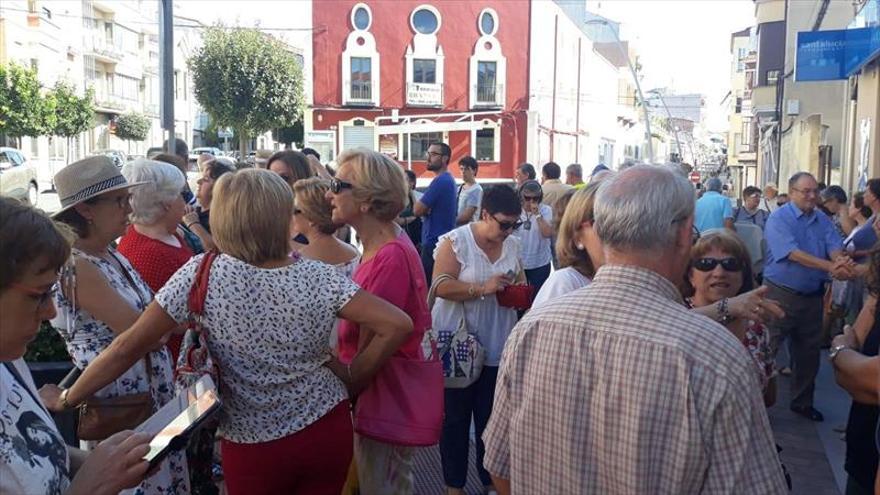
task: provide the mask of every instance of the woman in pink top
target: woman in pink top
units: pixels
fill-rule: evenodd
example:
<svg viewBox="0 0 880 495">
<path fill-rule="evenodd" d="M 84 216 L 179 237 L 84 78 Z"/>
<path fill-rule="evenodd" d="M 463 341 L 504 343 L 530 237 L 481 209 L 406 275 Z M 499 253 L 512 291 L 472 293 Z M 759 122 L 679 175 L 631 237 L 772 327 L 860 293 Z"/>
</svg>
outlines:
<svg viewBox="0 0 880 495">
<path fill-rule="evenodd" d="M 340 165 L 327 197 L 333 208 L 332 218 L 334 222 L 349 224 L 359 233 L 364 249 L 362 258 L 353 279 L 362 289 L 389 302 L 404 311 L 413 321 L 413 332 L 394 355 L 415 359 L 422 359 L 421 342 L 425 331 L 430 325 L 430 313 L 426 305 L 427 284 L 418 253 L 407 235 L 394 221 L 406 203 L 408 191 L 405 175 L 398 164 L 381 154 L 363 149 L 346 151 L 337 159 Z M 413 492 L 413 448 L 389 444 L 355 434 L 355 455 L 361 493 L 406 494 Z M 348 364 L 371 337 L 368 332 L 361 332 L 359 326 L 343 319 L 339 328 L 339 360 L 344 364 Z"/>
</svg>

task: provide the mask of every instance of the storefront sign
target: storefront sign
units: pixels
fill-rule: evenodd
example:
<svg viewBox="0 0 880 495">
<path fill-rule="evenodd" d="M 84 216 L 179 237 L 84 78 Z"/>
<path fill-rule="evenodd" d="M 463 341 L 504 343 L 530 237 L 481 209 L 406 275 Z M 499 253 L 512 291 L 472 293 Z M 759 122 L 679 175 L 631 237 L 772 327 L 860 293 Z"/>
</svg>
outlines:
<svg viewBox="0 0 880 495">
<path fill-rule="evenodd" d="M 407 86 L 407 103 L 411 105 L 426 105 L 431 106 L 442 105 L 442 84 L 432 84 L 410 83 Z"/>
<path fill-rule="evenodd" d="M 398 134 L 379 134 L 379 152 L 393 159 L 397 159 L 398 155 Z"/>
<path fill-rule="evenodd" d="M 797 39 L 796 68 L 795 78 L 797 82 L 834 80 L 845 79 L 880 51 L 880 25 L 853 29 L 799 32 Z"/>
</svg>

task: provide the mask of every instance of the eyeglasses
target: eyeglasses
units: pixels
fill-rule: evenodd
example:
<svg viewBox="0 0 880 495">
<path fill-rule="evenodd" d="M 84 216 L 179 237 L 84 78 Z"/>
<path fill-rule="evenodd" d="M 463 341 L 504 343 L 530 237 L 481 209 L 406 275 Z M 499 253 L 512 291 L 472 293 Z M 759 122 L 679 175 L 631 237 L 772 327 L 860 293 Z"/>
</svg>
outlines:
<svg viewBox="0 0 880 495">
<path fill-rule="evenodd" d="M 502 221 L 497 218 L 493 215 L 492 218 L 497 222 L 499 226 L 502 231 L 515 230 L 519 228 L 523 225 L 523 221 L 516 221 L 510 222 L 506 221 Z"/>
<path fill-rule="evenodd" d="M 353 184 L 335 178 L 330 180 L 330 191 L 334 194 L 340 194 L 341 191 L 345 189 L 353 189 Z"/>
<path fill-rule="evenodd" d="M 710 258 L 700 258 L 693 261 L 692 266 L 697 270 L 704 272 L 708 272 L 713 270 L 720 264 L 725 271 L 732 272 L 737 272 L 742 270 L 743 266 L 739 259 L 731 257 L 722 259 Z"/>
<path fill-rule="evenodd" d="M 130 205 L 132 194 L 129 193 L 123 196 L 109 197 L 105 197 L 97 198 L 95 202 L 107 201 L 111 201 L 115 202 L 120 209 L 124 209 Z"/>
<path fill-rule="evenodd" d="M 525 202 L 539 202 L 543 199 L 542 198 L 541 196 L 533 196 L 523 195 L 521 199 Z"/>
<path fill-rule="evenodd" d="M 427 156 L 443 156 L 443 154 L 439 152 L 430 151 L 426 151 L 425 154 Z"/>
<path fill-rule="evenodd" d="M 57 284 L 54 284 L 50 289 L 43 291 L 17 283 L 12 283 L 10 286 L 32 297 L 37 299 L 37 308 L 39 309 L 53 299 L 57 291 Z"/>
<path fill-rule="evenodd" d="M 800 193 L 806 196 L 817 195 L 819 194 L 819 190 L 817 188 L 805 189 L 792 188 L 791 189 Z"/>
<path fill-rule="evenodd" d="M 775 204 L 780 207 L 785 205 L 787 203 L 785 202 L 778 202 Z"/>
</svg>

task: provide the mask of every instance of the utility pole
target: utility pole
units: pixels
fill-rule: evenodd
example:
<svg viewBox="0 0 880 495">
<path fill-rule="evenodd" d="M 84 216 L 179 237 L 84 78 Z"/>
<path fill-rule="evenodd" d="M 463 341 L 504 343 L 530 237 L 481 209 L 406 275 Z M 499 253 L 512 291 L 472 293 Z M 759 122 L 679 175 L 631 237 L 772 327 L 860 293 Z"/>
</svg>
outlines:
<svg viewBox="0 0 880 495">
<path fill-rule="evenodd" d="M 159 30 L 160 52 L 160 92 L 161 98 L 160 114 L 161 126 L 167 134 L 166 141 L 166 152 L 173 155 L 176 148 L 174 106 L 174 69 L 173 50 L 174 46 L 173 33 L 173 7 L 172 0 L 159 0 Z"/>
</svg>

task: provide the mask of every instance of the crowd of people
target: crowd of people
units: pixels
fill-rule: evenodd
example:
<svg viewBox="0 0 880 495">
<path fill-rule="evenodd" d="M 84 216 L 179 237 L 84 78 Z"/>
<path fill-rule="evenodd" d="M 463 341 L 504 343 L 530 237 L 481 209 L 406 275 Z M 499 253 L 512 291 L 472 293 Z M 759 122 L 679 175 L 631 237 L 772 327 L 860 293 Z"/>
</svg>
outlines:
<svg viewBox="0 0 880 495">
<path fill-rule="evenodd" d="M 472 462 L 486 493 L 786 493 L 791 490 L 765 410 L 776 402 L 780 375 L 790 374 L 790 410 L 815 422 L 824 418 L 813 402 L 822 345 L 828 345 L 837 381 L 853 398 L 846 430 L 847 494 L 867 494 L 880 489 L 877 475 L 880 320 L 876 316 L 880 282 L 880 178 L 850 199 L 840 186 L 821 187 L 810 173 L 798 172 L 788 181 L 788 202 L 773 184 L 745 187 L 740 201 L 731 202 L 718 178 L 709 179 L 701 197 L 678 167 L 635 165 L 616 171 L 597 165 L 586 180 L 581 165 L 547 162 L 539 172 L 528 162 L 515 169 L 515 185 L 478 183 L 479 162 L 469 155 L 459 158 L 460 184 L 450 172 L 451 148 L 439 141 L 425 150 L 430 186 L 418 192 L 415 174 L 384 155 L 364 149 L 347 150 L 327 169 L 313 150 L 279 152 L 260 158 L 257 168 L 242 169 L 224 158 L 200 157 L 196 193 L 187 184 L 186 150 L 129 163 L 121 171 L 107 157 L 90 157 L 63 168 L 54 178 L 62 208 L 52 215 L 0 198 L 0 493 L 216 493 L 219 461 L 228 494 L 413 494 L 415 449 L 438 442 L 447 494 L 463 494 Z M 147 473 L 148 436 L 125 430 L 75 448 L 65 446 L 49 412 L 73 409 L 90 400 L 146 395 L 153 412 L 173 399 L 183 331 L 191 323 L 190 291 L 205 269 L 208 274 L 200 324 L 218 373 L 222 410 L 216 425 L 201 429 L 185 451 L 175 452 Z M 66 389 L 51 384 L 37 390 L 22 356 L 43 321 L 50 321 L 82 375 Z M 476 459 L 468 459 L 471 437 L 476 441 Z M 376 416 L 392 427 L 375 427 Z M 522 292 L 528 300 L 511 303 Z"/>
</svg>

